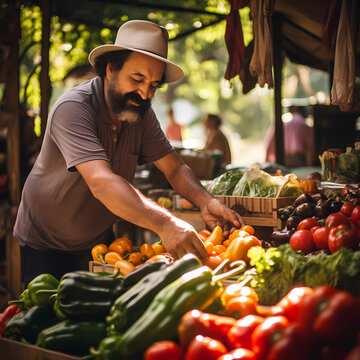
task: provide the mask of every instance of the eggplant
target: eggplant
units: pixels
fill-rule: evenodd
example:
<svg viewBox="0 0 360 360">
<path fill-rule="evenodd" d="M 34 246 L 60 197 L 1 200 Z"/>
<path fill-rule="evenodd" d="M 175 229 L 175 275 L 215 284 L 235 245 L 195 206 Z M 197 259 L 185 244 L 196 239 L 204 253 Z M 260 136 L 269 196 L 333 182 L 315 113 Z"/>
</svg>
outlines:
<svg viewBox="0 0 360 360">
<path fill-rule="evenodd" d="M 286 225 L 287 229 L 296 230 L 298 225 L 303 219 L 302 217 L 294 215 L 291 215 L 286 222 Z"/>
<path fill-rule="evenodd" d="M 291 216 L 295 209 L 295 207 L 294 205 L 291 205 L 287 206 L 278 210 L 278 216 L 281 221 L 285 222 Z"/>
<path fill-rule="evenodd" d="M 291 236 L 294 232 L 293 230 L 290 230 L 285 227 L 285 228 L 281 230 L 277 230 L 271 233 L 271 246 L 272 246 L 276 247 L 281 245 L 282 244 L 289 243 Z"/>
<path fill-rule="evenodd" d="M 315 215 L 320 218 L 326 218 L 330 213 L 330 205 L 329 201 L 323 199 L 319 199 L 315 207 Z"/>
<path fill-rule="evenodd" d="M 341 201 L 334 201 L 332 202 L 331 203 L 329 209 L 330 213 L 328 214 L 336 213 L 334 212 L 338 212 L 340 211 L 342 206 L 343 206 L 343 202 Z"/>
<path fill-rule="evenodd" d="M 299 196 L 299 197 L 295 199 L 294 204 L 296 206 L 297 206 L 304 203 L 308 203 L 315 202 L 311 196 L 311 195 L 307 193 L 304 193 Z"/>
<path fill-rule="evenodd" d="M 304 202 L 306 203 L 302 203 L 295 208 L 294 215 L 301 217 L 302 219 L 309 218 L 315 215 L 315 204 L 311 202 Z"/>
</svg>

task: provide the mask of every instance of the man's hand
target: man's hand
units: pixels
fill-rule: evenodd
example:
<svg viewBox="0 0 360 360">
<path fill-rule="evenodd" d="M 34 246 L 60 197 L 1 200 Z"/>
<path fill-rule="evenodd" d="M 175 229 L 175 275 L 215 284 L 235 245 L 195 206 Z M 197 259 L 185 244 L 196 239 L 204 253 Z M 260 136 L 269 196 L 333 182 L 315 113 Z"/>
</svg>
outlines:
<svg viewBox="0 0 360 360">
<path fill-rule="evenodd" d="M 201 214 L 204 220 L 208 226 L 212 229 L 217 225 L 223 228 L 224 237 L 229 236 L 227 235 L 237 229 L 246 224 L 240 215 L 226 206 L 217 199 L 213 198 L 204 205 L 201 209 Z"/>
<path fill-rule="evenodd" d="M 193 226 L 186 222 L 180 219 L 174 217 L 169 223 L 164 226 L 162 230 L 159 234 L 162 240 L 162 242 L 167 252 L 171 254 L 176 259 L 180 258 L 186 254 L 191 253 L 199 257 L 203 264 L 207 259 L 209 257 L 204 245 Z"/>
</svg>

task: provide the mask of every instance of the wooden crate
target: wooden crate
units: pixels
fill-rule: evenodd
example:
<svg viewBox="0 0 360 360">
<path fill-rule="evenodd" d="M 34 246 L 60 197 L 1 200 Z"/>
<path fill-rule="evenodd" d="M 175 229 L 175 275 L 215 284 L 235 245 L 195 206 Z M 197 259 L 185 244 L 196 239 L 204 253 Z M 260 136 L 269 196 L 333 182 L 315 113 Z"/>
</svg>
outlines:
<svg viewBox="0 0 360 360">
<path fill-rule="evenodd" d="M 73 356 L 62 353 L 41 348 L 33 345 L 29 345 L 24 343 L 0 337 L 0 341 L 1 357 L 2 360 L 20 360 L 24 359 L 29 360 L 81 360 L 81 357 Z"/>
<path fill-rule="evenodd" d="M 296 198 L 297 197 L 278 197 L 274 198 L 252 197 L 230 196 L 214 196 L 220 201 L 238 212 L 243 218 L 246 224 L 256 226 L 273 227 L 274 231 L 282 228 L 282 223 L 277 214 L 277 210 L 283 207 L 293 204 Z"/>
<path fill-rule="evenodd" d="M 115 269 L 114 265 L 101 263 L 102 262 L 93 261 L 89 261 L 89 271 L 92 272 L 106 272 L 112 274 L 114 274 L 115 273 Z"/>
</svg>

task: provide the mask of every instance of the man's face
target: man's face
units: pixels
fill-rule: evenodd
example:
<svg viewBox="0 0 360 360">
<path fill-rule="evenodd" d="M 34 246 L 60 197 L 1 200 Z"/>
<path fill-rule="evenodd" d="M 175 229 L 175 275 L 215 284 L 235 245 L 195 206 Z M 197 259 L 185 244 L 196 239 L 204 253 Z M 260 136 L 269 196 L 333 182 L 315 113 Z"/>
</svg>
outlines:
<svg viewBox="0 0 360 360">
<path fill-rule="evenodd" d="M 118 121 L 127 121 L 130 123 L 134 123 L 141 119 L 145 113 L 149 108 L 151 104 L 151 99 L 159 86 L 164 70 L 164 63 L 151 57 L 135 52 L 133 52 L 125 63 L 120 71 L 116 72 L 111 70 L 108 65 L 106 76 L 107 80 L 105 90 L 105 98 L 110 109 Z"/>
</svg>

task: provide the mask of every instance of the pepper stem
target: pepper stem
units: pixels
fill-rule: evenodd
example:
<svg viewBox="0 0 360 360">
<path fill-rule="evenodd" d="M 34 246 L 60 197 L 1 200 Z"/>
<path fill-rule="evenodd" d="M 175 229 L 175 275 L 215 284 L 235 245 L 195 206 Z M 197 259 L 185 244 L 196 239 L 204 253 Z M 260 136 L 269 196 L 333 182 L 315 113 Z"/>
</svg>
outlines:
<svg viewBox="0 0 360 360">
<path fill-rule="evenodd" d="M 214 276 L 213 279 L 215 281 L 221 281 L 226 279 L 243 271 L 246 266 L 246 263 L 243 261 L 239 261 L 239 265 L 236 268 L 222 274 Z"/>
</svg>

